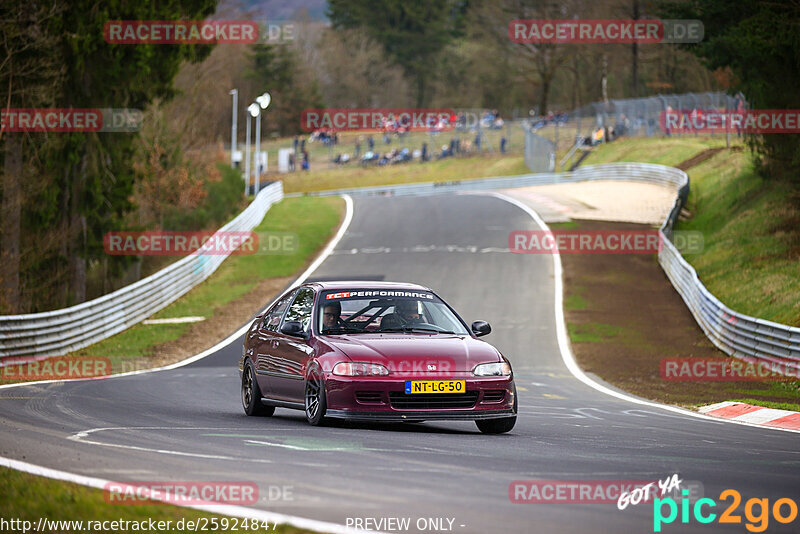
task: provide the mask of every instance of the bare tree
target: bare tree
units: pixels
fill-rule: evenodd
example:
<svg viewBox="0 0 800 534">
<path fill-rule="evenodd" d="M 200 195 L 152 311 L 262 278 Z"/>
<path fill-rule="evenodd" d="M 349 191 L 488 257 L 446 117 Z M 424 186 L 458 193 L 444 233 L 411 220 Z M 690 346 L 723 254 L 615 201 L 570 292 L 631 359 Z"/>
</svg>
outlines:
<svg viewBox="0 0 800 534">
<path fill-rule="evenodd" d="M 534 76 L 528 78 L 538 86 L 538 108 L 540 113 L 546 113 L 550 106 L 550 96 L 557 76 L 564 66 L 570 63 L 579 50 L 577 45 L 554 43 L 512 43 L 508 36 L 509 23 L 517 19 L 565 19 L 578 18 L 586 10 L 583 0 L 566 0 L 561 2 L 529 0 L 505 0 L 500 2 L 481 4 L 475 11 L 489 29 L 499 44 L 502 43 L 509 53 L 518 55 L 521 60 L 518 64 L 521 69 L 533 72 Z"/>
</svg>

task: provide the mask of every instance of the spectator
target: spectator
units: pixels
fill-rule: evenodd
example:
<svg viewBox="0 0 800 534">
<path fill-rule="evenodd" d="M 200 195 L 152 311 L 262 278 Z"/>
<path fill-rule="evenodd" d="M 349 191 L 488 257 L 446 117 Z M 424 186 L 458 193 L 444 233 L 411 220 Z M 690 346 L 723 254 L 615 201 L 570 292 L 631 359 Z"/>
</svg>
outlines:
<svg viewBox="0 0 800 534">
<path fill-rule="evenodd" d="M 666 109 L 666 117 L 668 117 L 673 114 L 673 109 L 669 104 Z M 671 132 L 670 128 L 666 127 L 665 128 L 665 132 L 667 137 L 671 137 Z M 669 124 L 669 121 L 665 121 L 666 124 Z"/>
<path fill-rule="evenodd" d="M 308 170 L 310 169 L 309 156 L 307 151 L 303 151 L 303 155 L 302 168 L 304 170 Z"/>
<path fill-rule="evenodd" d="M 371 162 L 375 157 L 376 156 L 373 152 L 369 151 L 367 151 L 361 159 L 360 163 L 365 166 Z"/>
<path fill-rule="evenodd" d="M 295 136 L 293 141 L 293 145 L 294 153 L 296 154 L 298 151 L 298 146 L 299 140 L 297 136 Z"/>
<path fill-rule="evenodd" d="M 374 149 L 374 140 L 372 136 L 373 135 L 369 135 L 367 139 L 369 150 L 369 151 L 373 151 Z"/>
<path fill-rule="evenodd" d="M 474 143 L 477 150 L 479 153 L 481 150 L 481 132 L 479 131 L 476 136 L 475 139 Z"/>
<path fill-rule="evenodd" d="M 427 150 L 427 143 L 423 143 L 422 145 L 421 160 L 423 162 L 427 161 L 428 157 Z"/>
<path fill-rule="evenodd" d="M 361 142 L 362 138 L 360 136 L 356 139 L 355 146 L 355 156 L 354 156 L 357 160 L 360 156 L 361 150 Z"/>
<path fill-rule="evenodd" d="M 592 138 L 591 142 L 592 146 L 598 145 L 604 141 L 604 129 L 601 127 L 597 127 L 592 134 Z"/>
<path fill-rule="evenodd" d="M 300 151 L 301 153 L 305 153 L 305 148 L 306 140 L 304 139 L 302 139 L 300 145 Z"/>
<path fill-rule="evenodd" d="M 506 144 L 507 140 L 506 140 L 505 136 L 502 136 L 500 142 L 500 150 L 501 154 L 505 154 L 506 152 Z"/>
<path fill-rule="evenodd" d="M 295 172 L 295 153 L 293 152 L 289 154 L 289 170 L 293 172 L 294 170 Z M 295 144 L 297 141 L 297 139 L 295 139 Z"/>
</svg>

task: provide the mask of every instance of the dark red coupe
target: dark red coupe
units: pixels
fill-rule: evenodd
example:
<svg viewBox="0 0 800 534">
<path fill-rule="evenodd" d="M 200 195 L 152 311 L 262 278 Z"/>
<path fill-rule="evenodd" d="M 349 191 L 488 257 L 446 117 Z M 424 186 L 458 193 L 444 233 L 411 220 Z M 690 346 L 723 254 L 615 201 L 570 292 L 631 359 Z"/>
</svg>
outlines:
<svg viewBox="0 0 800 534">
<path fill-rule="evenodd" d="M 476 338 L 491 333 L 490 324 L 477 320 L 469 328 L 453 309 L 428 288 L 413 284 L 377 282 L 321 282 L 304 284 L 286 292 L 262 315 L 258 315 L 246 334 L 240 364 L 242 404 L 247 415 L 272 416 L 276 407 L 303 410 L 309 423 L 319 426 L 326 417 L 366 421 L 474 420 L 483 433 L 502 433 L 510 431 L 516 423 L 517 401 L 511 365 L 493 346 Z"/>
</svg>

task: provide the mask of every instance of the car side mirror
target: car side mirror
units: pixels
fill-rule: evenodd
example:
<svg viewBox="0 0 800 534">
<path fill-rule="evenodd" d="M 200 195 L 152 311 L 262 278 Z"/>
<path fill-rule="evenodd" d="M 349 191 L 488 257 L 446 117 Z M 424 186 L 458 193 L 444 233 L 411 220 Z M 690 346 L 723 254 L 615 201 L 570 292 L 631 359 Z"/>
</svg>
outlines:
<svg viewBox="0 0 800 534">
<path fill-rule="evenodd" d="M 301 323 L 297 321 L 286 321 L 281 328 L 281 333 L 291 336 L 305 338 L 306 336 L 303 327 Z"/>
<path fill-rule="evenodd" d="M 491 327 L 489 323 L 485 321 L 479 321 L 472 322 L 471 329 L 473 333 L 474 333 L 476 337 L 480 337 L 491 333 Z"/>
</svg>

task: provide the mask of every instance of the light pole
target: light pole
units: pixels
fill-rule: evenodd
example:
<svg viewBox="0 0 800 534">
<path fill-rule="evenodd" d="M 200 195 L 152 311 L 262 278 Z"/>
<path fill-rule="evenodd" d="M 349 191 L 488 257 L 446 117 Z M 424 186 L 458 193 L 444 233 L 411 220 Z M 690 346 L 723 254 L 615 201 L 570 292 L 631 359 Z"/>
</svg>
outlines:
<svg viewBox="0 0 800 534">
<path fill-rule="evenodd" d="M 265 110 L 268 106 L 271 100 L 269 93 L 265 93 L 256 98 L 256 102 L 258 105 L 258 112 L 256 116 L 256 124 L 255 171 L 255 194 L 257 195 L 260 189 L 260 172 L 261 152 L 260 148 L 261 139 L 260 141 L 261 123 L 261 110 Z"/>
<path fill-rule="evenodd" d="M 257 104 L 251 104 L 247 109 L 248 112 L 246 132 L 245 166 L 245 194 L 247 194 L 249 189 L 249 184 L 251 176 L 250 171 L 250 166 L 251 162 L 250 159 L 251 129 L 251 117 L 255 117 L 259 110 Z"/>
<path fill-rule="evenodd" d="M 232 112 L 231 148 L 231 167 L 235 167 L 235 158 L 237 135 L 237 118 L 238 96 L 238 89 L 234 89 L 229 92 L 233 97 Z"/>
</svg>

